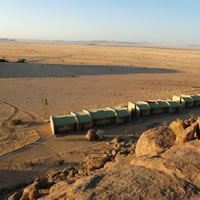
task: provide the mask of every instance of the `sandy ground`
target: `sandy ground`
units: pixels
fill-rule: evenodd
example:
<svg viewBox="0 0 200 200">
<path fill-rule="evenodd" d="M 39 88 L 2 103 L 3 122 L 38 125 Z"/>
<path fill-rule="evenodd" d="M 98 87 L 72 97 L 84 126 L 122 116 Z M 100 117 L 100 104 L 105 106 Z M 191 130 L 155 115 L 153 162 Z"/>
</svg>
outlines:
<svg viewBox="0 0 200 200">
<path fill-rule="evenodd" d="M 200 50 L 163 49 L 155 48 L 121 47 L 113 47 L 82 45 L 65 45 L 17 44 L 12 43 L 8 44 L 0 44 L 0 55 L 5 57 L 13 62 L 20 58 L 27 58 L 28 64 L 4 63 L 0 63 L 0 122 L 1 126 L 0 131 L 0 190 L 3 188 L 10 188 L 23 183 L 55 167 L 60 160 L 65 160 L 66 165 L 77 164 L 83 161 L 85 155 L 105 144 L 103 143 L 89 143 L 84 140 L 83 135 L 72 135 L 61 137 L 52 137 L 48 123 L 43 122 L 52 114 L 63 114 L 73 111 L 79 111 L 85 108 L 95 108 L 118 105 L 127 105 L 128 101 L 132 101 L 162 98 L 169 98 L 174 94 L 179 94 L 183 93 L 188 94 L 200 93 Z M 188 115 L 199 115 L 199 109 L 194 109 L 187 113 L 177 116 L 153 117 L 153 118 L 118 127 L 109 127 L 104 130 L 105 135 L 111 135 L 132 134 L 137 135 L 148 128 L 170 121 L 178 117 L 188 117 Z M 16 118 L 22 118 L 25 123 L 23 126 L 12 127 L 9 123 Z M 44 105 L 44 99 L 48 99 L 48 105 Z"/>
<path fill-rule="evenodd" d="M 35 64 L 24 64 L 0 63 L 0 94 L 1 98 L 43 118 L 48 118 L 50 114 L 62 114 L 73 111 L 79 111 L 85 108 L 90 108 L 119 105 L 120 104 L 126 105 L 128 101 L 133 101 L 158 98 L 169 98 L 174 94 L 186 93 L 191 94 L 196 93 L 200 93 L 200 81 L 199 77 L 200 73 L 200 50 L 163 49 L 155 48 L 123 47 L 113 47 L 82 45 L 66 45 L 34 44 L 17 44 L 13 43 L 7 44 L 2 43 L 0 46 L 0 55 L 5 57 L 13 62 L 19 58 L 24 58 Z M 45 98 L 49 101 L 46 107 L 43 103 Z"/>
<path fill-rule="evenodd" d="M 200 50 L 196 49 L 195 50 L 162 48 L 153 48 L 131 47 L 102 46 L 94 45 L 67 45 L 45 44 L 7 43 L 0 43 L 0 55 L 12 61 L 16 61 L 20 58 L 26 58 L 29 62 L 36 63 L 59 64 L 70 64 L 103 65 L 126 66 L 162 68 L 177 68 L 183 70 L 189 71 L 193 71 L 198 70 L 199 61 L 200 55 Z"/>
<path fill-rule="evenodd" d="M 200 86 L 199 71 L 194 74 L 158 74 L 116 75 L 94 76 L 88 76 L 69 78 L 25 79 L 0 79 L 0 88 L 1 98 L 37 115 L 45 119 L 49 117 L 49 115 L 64 114 L 73 111 L 80 111 L 85 108 L 99 108 L 108 106 L 127 105 L 128 101 L 132 101 L 162 98 L 170 98 L 174 94 L 191 94 L 200 93 Z M 48 105 L 44 105 L 44 99 L 48 99 Z"/>
</svg>

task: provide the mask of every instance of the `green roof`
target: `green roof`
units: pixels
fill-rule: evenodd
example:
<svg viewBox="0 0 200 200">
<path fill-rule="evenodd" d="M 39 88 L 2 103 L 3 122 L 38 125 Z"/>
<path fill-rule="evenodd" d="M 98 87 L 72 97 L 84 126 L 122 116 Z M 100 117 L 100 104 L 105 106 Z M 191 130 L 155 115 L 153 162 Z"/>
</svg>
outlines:
<svg viewBox="0 0 200 200">
<path fill-rule="evenodd" d="M 160 108 L 165 108 L 169 107 L 169 105 L 167 101 L 163 100 L 157 100 L 157 102 Z"/>
<path fill-rule="evenodd" d="M 53 122 L 55 126 L 61 126 L 65 125 L 76 124 L 77 122 L 76 117 L 72 115 L 64 115 L 62 116 L 56 116 L 52 117 Z"/>
<path fill-rule="evenodd" d="M 92 117 L 92 119 L 100 119 L 109 118 L 116 117 L 116 115 L 114 111 L 115 110 L 113 110 L 109 108 L 106 108 L 102 109 L 96 109 L 88 110 L 88 111 Z"/>
<path fill-rule="evenodd" d="M 117 114 L 118 117 L 124 117 L 129 116 L 129 113 L 128 108 L 124 107 L 117 106 L 119 107 L 115 107 L 113 108 Z"/>
<path fill-rule="evenodd" d="M 181 95 L 181 99 L 182 98 L 187 102 L 193 102 L 193 100 L 191 96 L 187 95 Z"/>
<path fill-rule="evenodd" d="M 194 101 L 200 101 L 200 95 L 193 95 L 191 96 Z"/>
<path fill-rule="evenodd" d="M 139 101 L 135 103 L 136 105 L 137 106 L 138 106 L 140 110 L 150 110 L 150 106 L 147 102 Z"/>
<path fill-rule="evenodd" d="M 159 109 L 159 106 L 157 102 L 153 100 L 149 100 L 146 102 L 150 105 L 151 109 Z"/>
<path fill-rule="evenodd" d="M 81 123 L 85 123 L 93 121 L 92 120 L 91 116 L 86 112 L 82 111 L 83 112 L 76 112 L 75 114 L 80 124 Z"/>
<path fill-rule="evenodd" d="M 167 102 L 169 103 L 169 107 L 173 108 L 177 108 L 182 106 L 181 105 L 179 102 L 170 100 Z"/>
</svg>

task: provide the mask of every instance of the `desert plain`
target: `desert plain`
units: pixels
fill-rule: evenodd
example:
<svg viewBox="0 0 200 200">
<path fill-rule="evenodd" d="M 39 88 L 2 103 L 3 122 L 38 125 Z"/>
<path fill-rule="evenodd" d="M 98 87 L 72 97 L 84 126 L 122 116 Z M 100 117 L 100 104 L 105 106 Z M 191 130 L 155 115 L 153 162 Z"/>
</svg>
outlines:
<svg viewBox="0 0 200 200">
<path fill-rule="evenodd" d="M 127 101 L 133 101 L 160 98 L 169 98 L 172 94 L 191 93 L 200 93 L 199 73 L 200 57 L 200 50 L 184 49 L 172 49 L 132 47 L 124 47 L 89 45 L 64 45 L 42 44 L 14 44 L 0 44 L 0 55 L 11 61 L 15 61 L 20 58 L 27 58 L 27 64 L 4 63 L 0 64 L 1 68 L 0 79 L 1 83 L 0 86 L 1 96 L 7 101 L 21 107 L 38 115 L 42 118 L 46 118 L 51 114 L 62 114 L 72 111 L 78 111 L 84 108 L 90 108 L 110 106 L 122 104 L 127 104 Z M 43 106 L 43 100 L 45 98 L 48 100 L 49 106 Z"/>
<path fill-rule="evenodd" d="M 56 167 L 60 167 L 59 162 L 64 161 L 66 165 L 79 165 L 83 160 L 85 155 L 100 148 L 105 144 L 104 142 L 92 143 L 88 143 L 82 134 L 73 133 L 62 137 L 58 137 L 52 136 L 48 121 L 50 115 L 58 115 L 65 114 L 72 111 L 80 111 L 85 108 L 102 108 L 108 106 L 127 105 L 128 101 L 133 101 L 153 99 L 165 99 L 170 98 L 174 94 L 200 94 L 200 49 L 194 49 L 164 48 L 152 47 L 138 47 L 116 46 L 92 45 L 35 44 L 31 43 L 0 43 L 0 56 L 9 60 L 9 63 L 0 63 L 0 176 L 0 195 L 5 196 L 13 191 L 18 187 Z M 111 136 L 125 134 L 129 135 L 134 134 L 138 136 L 149 127 L 153 127 L 160 124 L 172 121 L 178 117 L 183 118 L 187 118 L 191 116 L 199 115 L 199 109 L 195 108 L 181 115 L 165 116 L 157 116 L 147 119 L 118 127 L 108 127 L 104 128 L 105 135 Z M 11 120 L 20 118 L 23 119 L 24 124 L 14 127 Z M 16 63 L 16 60 L 25 58 L 27 63 Z M 45 98 L 48 103 L 44 104 Z"/>
</svg>

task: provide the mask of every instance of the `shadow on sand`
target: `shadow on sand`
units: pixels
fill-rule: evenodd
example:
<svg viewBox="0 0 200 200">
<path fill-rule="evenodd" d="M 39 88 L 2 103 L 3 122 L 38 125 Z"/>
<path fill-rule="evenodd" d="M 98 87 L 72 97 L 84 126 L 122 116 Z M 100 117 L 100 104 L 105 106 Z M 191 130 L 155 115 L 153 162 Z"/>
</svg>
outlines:
<svg viewBox="0 0 200 200">
<path fill-rule="evenodd" d="M 0 78 L 23 78 L 56 77 L 72 77 L 87 75 L 103 75 L 126 74 L 145 74 L 168 73 L 178 73 L 179 71 L 171 69 L 159 68 L 152 68 L 124 66 L 117 66 L 95 65 L 70 65 L 48 64 L 44 64 L 22 63 L 0 63 Z"/>
</svg>

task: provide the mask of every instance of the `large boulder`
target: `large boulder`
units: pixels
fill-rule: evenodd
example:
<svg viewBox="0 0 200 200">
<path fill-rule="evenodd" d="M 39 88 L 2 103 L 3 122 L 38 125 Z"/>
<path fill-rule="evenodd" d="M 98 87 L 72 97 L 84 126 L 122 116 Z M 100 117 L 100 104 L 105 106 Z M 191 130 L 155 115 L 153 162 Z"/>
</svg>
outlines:
<svg viewBox="0 0 200 200">
<path fill-rule="evenodd" d="M 184 121 L 179 119 L 171 123 L 169 126 L 176 136 L 176 140 L 175 143 L 178 144 L 182 144 L 199 138 L 199 121 L 196 119 L 192 118 L 192 119 Z"/>
<path fill-rule="evenodd" d="M 148 130 L 148 131 L 144 132 L 138 140 L 136 145 L 136 149 L 135 152 L 137 157 L 143 156 L 147 156 L 151 157 L 156 156 L 164 152 L 170 148 L 174 145 L 181 144 L 194 140 L 199 139 L 200 137 L 200 132 L 199 125 L 200 119 L 194 118 L 192 118 L 188 120 L 181 120 L 179 119 L 173 122 L 168 126 L 170 127 L 164 126 Z"/>
<path fill-rule="evenodd" d="M 162 153 L 170 148 L 174 145 L 176 138 L 175 134 L 167 127 L 160 127 L 158 128 L 154 128 L 147 131 L 143 133 L 137 142 L 135 152 L 137 157 L 143 156 L 147 156 L 147 155 L 151 157 L 154 156 L 156 156 Z"/>
</svg>

